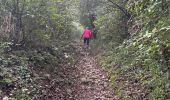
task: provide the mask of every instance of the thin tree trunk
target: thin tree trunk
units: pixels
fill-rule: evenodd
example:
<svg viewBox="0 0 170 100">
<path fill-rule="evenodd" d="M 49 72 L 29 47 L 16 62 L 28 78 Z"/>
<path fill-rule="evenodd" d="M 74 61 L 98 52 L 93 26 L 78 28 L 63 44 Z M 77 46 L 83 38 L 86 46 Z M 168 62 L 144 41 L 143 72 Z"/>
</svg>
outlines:
<svg viewBox="0 0 170 100">
<path fill-rule="evenodd" d="M 57 39 L 56 38 L 58 35 L 57 31 L 54 25 L 53 24 L 51 19 L 50 16 L 47 16 L 48 23 L 51 28 L 50 27 L 52 34 L 51 38 L 53 39 Z"/>
<path fill-rule="evenodd" d="M 13 17 L 14 15 L 14 23 L 15 27 L 14 25 L 15 29 L 14 27 L 15 31 L 14 29 L 14 34 L 12 38 L 15 44 L 16 44 L 22 41 L 23 36 L 22 35 L 22 14 L 20 10 L 19 4 L 19 0 L 17 0 L 13 3 L 15 3 L 14 6 Z"/>
</svg>

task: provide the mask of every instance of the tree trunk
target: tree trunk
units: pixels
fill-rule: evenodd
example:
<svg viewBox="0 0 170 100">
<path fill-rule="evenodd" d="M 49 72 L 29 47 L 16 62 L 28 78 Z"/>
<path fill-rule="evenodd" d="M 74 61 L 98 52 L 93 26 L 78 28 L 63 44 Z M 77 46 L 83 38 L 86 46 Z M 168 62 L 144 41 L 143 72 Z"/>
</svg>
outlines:
<svg viewBox="0 0 170 100">
<path fill-rule="evenodd" d="M 14 19 L 13 17 L 14 29 L 14 34 L 12 35 L 12 39 L 15 44 L 17 44 L 21 42 L 23 38 L 22 27 L 22 14 L 20 10 L 19 4 L 19 0 L 15 0 L 17 1 L 14 1 L 14 8 L 13 13 Z"/>
</svg>

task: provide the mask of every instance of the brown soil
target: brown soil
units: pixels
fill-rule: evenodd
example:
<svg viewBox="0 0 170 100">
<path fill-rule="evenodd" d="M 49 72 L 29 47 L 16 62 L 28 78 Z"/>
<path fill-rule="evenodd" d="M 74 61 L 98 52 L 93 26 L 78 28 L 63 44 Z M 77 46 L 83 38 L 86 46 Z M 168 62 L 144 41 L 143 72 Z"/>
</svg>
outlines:
<svg viewBox="0 0 170 100">
<path fill-rule="evenodd" d="M 59 69 L 56 69 L 55 73 L 51 73 L 49 72 L 43 73 L 46 71 L 35 71 L 36 75 L 40 76 L 44 79 L 35 80 L 36 83 L 38 87 L 37 87 L 40 92 L 34 96 L 34 100 L 118 100 L 114 94 L 113 90 L 109 84 L 109 80 L 107 78 L 106 74 L 102 69 L 102 68 L 98 66 L 95 57 L 90 54 L 90 50 L 84 50 L 79 42 L 72 43 L 74 44 L 72 45 L 76 48 L 77 58 L 78 56 L 75 66 L 70 66 L 65 62 L 64 62 L 60 65 Z"/>
<path fill-rule="evenodd" d="M 76 72 L 77 78 L 78 76 L 78 81 L 76 83 L 76 90 L 77 94 L 75 95 L 75 99 L 78 100 L 116 100 L 116 98 L 111 87 L 109 85 L 109 81 L 106 76 L 106 74 L 97 64 L 95 57 L 90 54 L 90 50 L 87 50 L 83 49 L 81 44 L 79 43 L 74 44 L 74 45 L 76 49 L 77 47 L 77 51 L 79 54 L 79 59 L 76 65 L 75 65 L 77 70 Z"/>
</svg>

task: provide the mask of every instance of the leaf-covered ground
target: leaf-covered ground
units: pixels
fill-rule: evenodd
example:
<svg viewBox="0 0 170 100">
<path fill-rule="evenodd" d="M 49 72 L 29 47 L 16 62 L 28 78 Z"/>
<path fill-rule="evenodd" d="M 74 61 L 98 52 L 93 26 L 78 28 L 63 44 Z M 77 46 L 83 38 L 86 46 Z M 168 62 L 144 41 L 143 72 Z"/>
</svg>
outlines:
<svg viewBox="0 0 170 100">
<path fill-rule="evenodd" d="M 113 91 L 109 85 L 109 82 L 103 70 L 97 65 L 95 57 L 94 57 L 91 55 L 89 50 L 86 50 L 82 49 L 82 45 L 80 43 L 76 42 L 74 43 L 73 44 L 76 49 L 77 57 L 77 59 L 76 64 L 73 66 L 69 66 L 65 63 L 63 63 L 62 67 L 60 70 L 60 77 L 55 77 L 59 75 L 55 75 L 51 73 L 46 74 L 42 75 L 47 79 L 41 80 L 36 84 L 40 84 L 37 86 L 40 86 L 42 93 L 42 95 L 37 96 L 36 100 L 37 99 L 42 100 L 113 100 L 117 98 L 114 95 Z"/>
<path fill-rule="evenodd" d="M 98 66 L 97 65 L 95 58 L 91 55 L 89 50 L 86 50 L 82 49 L 82 47 L 80 43 L 76 42 L 74 43 L 73 44 L 76 49 L 77 57 L 77 59 L 76 64 L 73 66 L 69 66 L 65 63 L 64 62 L 60 71 L 60 77 L 57 77 L 53 74 L 47 73 L 49 74 L 45 74 L 44 78 L 47 78 L 44 80 L 40 80 L 38 83 L 43 93 L 36 98 L 36 99 L 43 100 L 113 100 L 117 98 L 114 95 L 113 91 L 109 85 L 108 79 L 107 78 L 103 70 Z"/>
<path fill-rule="evenodd" d="M 13 81 L 6 83 L 7 87 L 5 85 L 4 87 L 5 89 L 1 91 L 0 99 L 6 100 L 10 99 L 11 100 L 117 100 L 115 95 L 114 94 L 112 89 L 109 84 L 109 80 L 108 80 L 105 72 L 98 65 L 94 56 L 92 55 L 90 50 L 85 50 L 82 48 L 82 44 L 79 42 L 75 41 L 69 45 L 62 50 L 61 50 L 59 54 L 55 55 L 51 55 L 46 52 L 40 52 L 43 53 L 39 55 L 35 54 L 35 55 L 30 57 L 31 61 L 28 61 L 28 65 L 21 68 L 14 65 L 12 65 L 14 69 L 15 68 L 18 68 L 20 74 L 16 73 L 16 75 L 10 74 L 12 79 L 16 79 L 17 80 Z M 61 59 L 55 63 L 51 63 L 54 61 L 50 61 L 56 56 Z M 12 87 L 8 89 L 8 85 L 9 85 L 12 84 Z M 39 57 L 43 57 L 40 60 Z M 9 70 L 12 70 L 12 68 L 9 68 Z M 3 75 L 4 79 L 6 79 L 5 75 L 4 77 Z M 47 60 L 47 59 L 51 59 L 51 60 Z M 19 75 L 22 74 L 24 75 Z"/>
<path fill-rule="evenodd" d="M 76 70 L 77 69 L 76 73 L 78 81 L 76 83 L 76 92 L 75 99 L 78 100 L 113 100 L 117 98 L 115 96 L 112 89 L 109 84 L 109 80 L 107 79 L 106 75 L 102 69 L 97 64 L 95 57 L 90 54 L 90 50 L 86 50 L 82 49 L 82 47 L 80 43 L 75 43 L 77 44 L 74 44 L 77 49 L 77 52 L 79 52 L 79 59 L 75 66 Z"/>
<path fill-rule="evenodd" d="M 61 69 L 56 69 L 59 70 L 57 74 L 51 73 L 45 73 L 47 74 L 42 73 L 43 75 L 39 72 L 34 72 L 38 74 L 37 75 L 43 76 L 43 79 L 40 79 L 37 83 L 39 87 L 39 90 L 41 90 L 41 95 L 37 95 L 35 99 L 42 100 L 113 100 L 117 98 L 114 95 L 113 91 L 109 85 L 109 82 L 104 72 L 97 64 L 95 59 L 96 58 L 91 55 L 89 50 L 86 50 L 82 49 L 82 45 L 80 43 L 76 42 L 72 44 L 76 49 L 77 56 L 76 54 L 77 60 L 74 66 L 69 66 L 66 61 L 65 63 L 63 62 L 61 66 L 62 66 Z"/>
</svg>

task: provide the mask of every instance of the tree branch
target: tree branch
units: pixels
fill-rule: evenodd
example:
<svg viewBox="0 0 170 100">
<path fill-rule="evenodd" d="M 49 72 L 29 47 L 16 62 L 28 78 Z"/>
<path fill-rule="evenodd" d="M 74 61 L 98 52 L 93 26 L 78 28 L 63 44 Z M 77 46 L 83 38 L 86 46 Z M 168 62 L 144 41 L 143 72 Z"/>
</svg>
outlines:
<svg viewBox="0 0 170 100">
<path fill-rule="evenodd" d="M 113 6 L 120 10 L 129 18 L 131 17 L 131 14 L 124 8 L 120 6 L 116 3 L 111 0 L 107 0 L 113 4 Z"/>
</svg>

